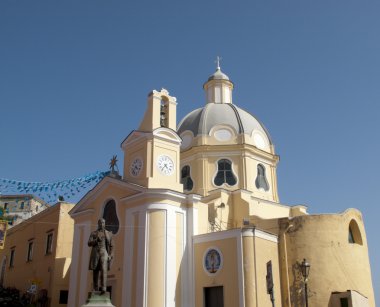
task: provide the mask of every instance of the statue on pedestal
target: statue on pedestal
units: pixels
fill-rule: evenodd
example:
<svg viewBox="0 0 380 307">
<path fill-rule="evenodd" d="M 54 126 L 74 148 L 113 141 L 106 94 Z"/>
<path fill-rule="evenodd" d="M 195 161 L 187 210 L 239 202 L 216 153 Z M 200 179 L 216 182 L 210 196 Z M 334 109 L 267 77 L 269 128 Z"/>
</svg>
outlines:
<svg viewBox="0 0 380 307">
<path fill-rule="evenodd" d="M 102 218 L 98 220 L 98 229 L 92 232 L 89 238 L 88 245 L 92 247 L 89 264 L 89 270 L 93 270 L 93 291 L 100 291 L 101 296 L 106 293 L 106 289 L 107 273 L 110 268 L 113 258 L 113 249 L 112 232 L 105 230 L 105 220 Z M 99 283 L 99 278 L 100 280 L 100 286 Z"/>
</svg>

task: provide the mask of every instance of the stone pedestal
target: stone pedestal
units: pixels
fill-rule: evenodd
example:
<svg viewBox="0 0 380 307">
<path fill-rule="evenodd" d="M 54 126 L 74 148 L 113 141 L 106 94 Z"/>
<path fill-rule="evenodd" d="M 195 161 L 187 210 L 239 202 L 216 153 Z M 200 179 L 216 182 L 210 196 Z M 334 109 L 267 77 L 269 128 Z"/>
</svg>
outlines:
<svg viewBox="0 0 380 307">
<path fill-rule="evenodd" d="M 88 298 L 85 305 L 82 305 L 82 307 L 115 307 L 111 302 L 110 298 L 110 294 L 111 293 L 107 292 L 103 294 L 102 295 L 100 291 L 92 291 L 94 292 L 89 292 L 88 297 Z"/>
</svg>

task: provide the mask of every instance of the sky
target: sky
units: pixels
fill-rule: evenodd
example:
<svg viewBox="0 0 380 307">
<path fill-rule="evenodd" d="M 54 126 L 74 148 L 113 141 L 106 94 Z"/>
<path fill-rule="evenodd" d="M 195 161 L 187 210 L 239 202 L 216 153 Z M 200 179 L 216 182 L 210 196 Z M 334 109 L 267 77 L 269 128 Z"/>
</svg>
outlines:
<svg viewBox="0 0 380 307">
<path fill-rule="evenodd" d="M 145 111 L 147 95 L 151 90 L 165 88 L 177 99 L 178 120 L 192 110 L 203 106 L 205 101 L 202 85 L 214 71 L 216 55 L 222 57 L 221 68 L 235 84 L 233 103 L 259 117 L 269 131 L 280 159 L 278 181 L 280 202 L 291 205 L 306 204 L 310 213 L 337 213 L 353 207 L 362 212 L 366 228 L 376 301 L 380 303 L 380 245 L 378 237 L 380 153 L 379 133 L 380 129 L 380 1 L 324 0 L 176 1 L 56 0 L 0 0 L 0 178 L 44 182 L 74 178 L 96 171 L 107 171 L 110 158 L 115 154 L 122 160 L 121 142 L 133 129 L 137 129 Z"/>
</svg>

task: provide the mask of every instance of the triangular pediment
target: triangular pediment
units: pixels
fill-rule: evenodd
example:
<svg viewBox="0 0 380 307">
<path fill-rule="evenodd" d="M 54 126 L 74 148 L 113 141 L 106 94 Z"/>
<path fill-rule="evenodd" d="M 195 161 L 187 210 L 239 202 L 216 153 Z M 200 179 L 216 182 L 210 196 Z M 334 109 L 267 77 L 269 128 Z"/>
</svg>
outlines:
<svg viewBox="0 0 380 307">
<path fill-rule="evenodd" d="M 147 138 L 153 134 L 149 132 L 137 131 L 139 130 L 133 130 L 123 141 L 121 144 L 121 148 L 124 149 L 130 145 L 131 144 L 141 139 L 146 138 Z"/>
<path fill-rule="evenodd" d="M 93 210 L 94 205 L 95 201 L 97 201 L 102 194 L 104 198 L 115 197 L 120 199 L 138 194 L 143 192 L 144 188 L 138 185 L 121 180 L 106 176 L 78 202 L 70 212 L 70 214 L 72 217 L 80 214 L 86 212 Z M 117 195 L 114 194 L 116 190 Z"/>
</svg>

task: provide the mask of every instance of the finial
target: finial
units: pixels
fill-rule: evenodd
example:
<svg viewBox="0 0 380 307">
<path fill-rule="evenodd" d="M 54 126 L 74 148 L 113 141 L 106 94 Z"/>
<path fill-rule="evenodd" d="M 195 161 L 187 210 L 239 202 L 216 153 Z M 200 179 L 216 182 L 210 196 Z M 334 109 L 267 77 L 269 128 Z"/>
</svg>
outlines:
<svg viewBox="0 0 380 307">
<path fill-rule="evenodd" d="M 109 163 L 111 172 L 110 170 L 109 176 L 119 179 L 122 177 L 119 174 L 119 170 L 117 164 L 118 160 L 117 159 L 117 155 L 114 155 L 111 159 Z"/>
<path fill-rule="evenodd" d="M 220 62 L 222 59 L 222 57 L 217 56 L 215 63 L 217 64 L 217 70 L 218 70 L 222 69 L 220 67 Z"/>
<path fill-rule="evenodd" d="M 110 168 L 112 172 L 114 171 L 116 164 L 118 160 L 117 161 L 117 157 L 115 154 L 110 161 Z"/>
</svg>

